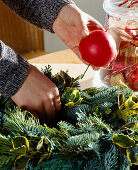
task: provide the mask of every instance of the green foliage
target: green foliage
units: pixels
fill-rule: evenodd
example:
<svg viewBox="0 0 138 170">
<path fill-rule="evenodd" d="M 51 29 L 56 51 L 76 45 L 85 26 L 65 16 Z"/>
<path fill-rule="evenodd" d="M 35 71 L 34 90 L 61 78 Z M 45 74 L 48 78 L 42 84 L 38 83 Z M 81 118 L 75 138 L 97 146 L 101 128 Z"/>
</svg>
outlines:
<svg viewBox="0 0 138 170">
<path fill-rule="evenodd" d="M 61 98 L 65 106 L 71 108 L 76 105 L 79 105 L 81 103 L 82 99 L 80 95 L 79 89 L 78 91 L 76 88 L 66 88 L 66 89 L 62 95 Z"/>
<path fill-rule="evenodd" d="M 6 98 L 0 95 L 0 112 L 2 112 L 2 113 L 6 111 L 7 109 L 8 111 L 10 107 L 12 109 L 15 105 L 15 103 L 11 100 L 13 99 L 7 98 Z"/>
<path fill-rule="evenodd" d="M 121 81 L 121 85 L 123 90 L 122 91 L 124 95 L 125 100 L 126 100 L 133 94 L 133 90 L 129 88 L 128 87 L 127 85 L 122 82 Z"/>
<path fill-rule="evenodd" d="M 118 115 L 120 119 L 122 119 L 126 122 L 128 121 L 126 120 L 130 117 L 134 117 L 135 118 L 138 113 L 138 97 L 134 95 L 130 96 L 126 101 L 124 101 L 124 97 L 123 94 L 119 100 L 118 98 L 119 102 L 119 109 L 114 113 Z M 122 100 L 121 104 L 120 105 L 120 100 Z"/>
<path fill-rule="evenodd" d="M 0 137 L 0 155 L 3 159 L 0 160 L 0 163 L 2 167 L 6 166 L 10 166 L 12 165 L 8 163 L 10 162 L 14 162 L 14 166 L 16 169 L 25 168 L 28 163 L 29 160 L 33 158 L 35 160 L 35 164 L 36 166 L 36 162 L 43 161 L 44 158 L 49 157 L 51 153 L 50 153 L 53 148 L 54 148 L 54 144 L 47 138 L 49 137 L 43 138 L 45 137 L 42 138 L 43 135 L 48 136 L 50 133 L 52 138 L 53 134 L 54 136 L 55 131 L 51 129 L 46 126 L 41 126 L 38 120 L 31 115 L 30 113 L 25 111 L 23 112 L 17 107 L 12 110 L 10 109 L 5 112 L 8 115 L 3 115 L 6 116 L 6 121 L 3 122 L 3 127 L 4 131 L 3 132 L 4 134 L 8 134 L 8 138 L 7 138 L 2 135 Z"/>
<path fill-rule="evenodd" d="M 40 125 L 40 123 L 38 119 L 37 119 L 31 114 L 27 111 L 23 111 L 23 112 L 17 107 L 16 107 L 12 110 L 10 109 L 6 111 L 4 115 L 1 114 L 2 117 L 1 122 L 3 122 L 2 125 L 2 127 L 6 130 L 2 133 L 7 134 L 9 134 L 14 137 L 15 136 L 19 135 L 23 136 L 36 137 L 40 137 L 44 135 L 48 135 L 49 133 L 54 135 L 54 131 L 46 126 L 44 126 Z"/>
<path fill-rule="evenodd" d="M 49 159 L 52 150 L 51 143 L 48 139 L 49 138 L 41 137 L 41 139 L 29 140 L 26 137 L 22 136 L 17 136 L 13 138 L 12 139 L 11 141 L 5 137 L 1 135 L 0 136 L 0 167 L 2 167 L 6 165 L 11 161 L 14 162 L 14 168 L 17 169 L 21 169 L 25 168 L 30 160 L 30 159 L 34 159 L 36 161 L 32 163 L 35 164 L 41 162 L 45 159 Z"/>
<path fill-rule="evenodd" d="M 103 113 L 104 112 L 108 109 L 110 108 L 114 110 L 115 110 L 117 105 L 118 105 L 118 96 L 119 94 L 123 94 L 125 100 L 127 100 L 132 94 L 132 90 L 128 88 L 126 87 L 128 86 L 122 86 L 124 87 L 123 90 L 122 90 L 117 87 L 109 87 L 111 88 L 103 87 L 99 88 L 95 89 L 97 88 L 92 88 L 84 90 L 83 94 L 85 92 L 87 92 L 88 95 L 84 99 L 82 102 L 86 103 L 90 103 L 90 104 L 98 106 L 99 110 Z"/>
<path fill-rule="evenodd" d="M 86 115 L 87 117 L 91 112 L 92 109 L 90 105 L 84 104 L 82 104 L 78 106 L 75 106 L 67 111 L 66 117 L 72 119 L 76 122 L 77 121 L 82 121 L 86 119 Z"/>
<path fill-rule="evenodd" d="M 28 132 L 28 127 L 31 126 L 38 126 L 40 125 L 38 120 L 33 117 L 30 113 L 25 111 L 23 112 L 17 107 L 12 110 L 5 111 L 8 116 L 6 120 L 8 120 L 3 124 L 5 125 L 3 125 L 5 129 L 7 129 L 8 132 L 14 136 L 19 135 L 23 135 L 27 136 Z"/>
<path fill-rule="evenodd" d="M 43 74 L 49 78 L 49 79 L 53 81 L 53 82 L 58 88 L 61 95 L 67 87 L 73 88 L 75 87 L 79 87 L 79 82 L 77 81 L 81 78 L 80 77 L 79 75 L 77 78 L 70 77 L 67 72 L 62 71 L 62 70 L 58 73 L 54 75 L 52 73 L 52 69 L 50 65 L 47 65 L 49 66 L 44 68 L 46 69 L 42 69 Z"/>
<path fill-rule="evenodd" d="M 60 169 L 65 170 L 75 169 L 80 170 L 84 169 L 85 170 L 112 170 L 110 169 L 119 170 L 125 170 L 130 169 L 131 164 L 137 164 L 136 154 L 137 152 L 138 130 L 137 125 L 138 99 L 126 85 L 122 84 L 122 90 L 117 87 L 112 87 L 90 88 L 82 91 L 77 88 L 79 86 L 78 82 L 79 76 L 75 79 L 69 76 L 67 72 L 59 71 L 61 72 L 55 75 L 51 74 L 52 68 L 49 66 L 43 70 L 44 75 L 50 78 L 58 87 L 62 101 L 62 109 L 59 115 L 61 119 L 53 128 L 49 128 L 46 124 L 41 125 L 38 119 L 37 119 L 27 111 L 21 111 L 11 99 L 0 96 L 0 169 L 5 170 L 14 169 L 21 169 L 30 170 L 34 168 L 36 170 L 42 169 L 51 170 L 56 170 Z M 124 144 L 130 144 L 127 149 L 123 148 Z"/>
<path fill-rule="evenodd" d="M 133 164 L 138 165 L 138 155 L 137 157 L 138 151 L 138 144 L 135 145 L 135 146 L 127 148 L 127 151 L 126 149 L 128 160 Z"/>
<path fill-rule="evenodd" d="M 90 100 L 91 104 L 98 105 L 98 106 L 103 103 L 106 102 L 110 102 L 115 103 L 117 101 L 119 88 L 117 87 L 112 87 L 110 88 L 109 88 L 96 94 L 90 98 Z"/>
<path fill-rule="evenodd" d="M 86 159 L 90 159 L 90 158 L 93 153 L 96 157 L 100 158 L 100 156 L 99 145 L 98 145 L 100 137 L 105 133 L 106 134 L 111 133 L 112 129 L 111 131 L 110 127 L 103 123 L 99 118 L 90 116 L 86 116 L 86 119 L 82 121 L 78 122 L 76 126 L 74 126 L 68 123 L 64 122 L 63 121 L 58 123 L 59 127 L 59 131 L 58 131 L 56 136 L 52 138 L 52 139 L 62 155 L 67 155 L 68 158 L 72 157 L 76 155 L 83 156 L 85 160 Z"/>
<path fill-rule="evenodd" d="M 32 157 L 26 154 L 25 154 L 23 155 L 22 155 L 16 158 L 18 159 L 15 160 L 14 167 L 16 169 L 24 169 L 27 165 L 29 161 L 31 158 Z"/>
<path fill-rule="evenodd" d="M 44 162 L 40 164 L 36 167 L 35 166 L 34 170 L 58 170 L 62 169 L 63 170 L 69 170 L 71 169 L 76 170 L 74 169 L 80 170 L 82 169 L 84 160 L 76 157 L 70 158 L 72 159 L 66 159 L 68 158 L 61 156 L 63 155 L 57 154 L 59 155 L 54 155 L 49 161 L 45 162 Z"/>
<path fill-rule="evenodd" d="M 9 137 L 3 136 L 5 135 L 0 134 L 0 145 L 1 145 L 0 149 L 0 153 L 3 154 L 9 152 L 10 149 L 12 149 L 12 145 L 8 138 Z"/>
<path fill-rule="evenodd" d="M 126 135 L 122 134 L 114 134 L 113 137 L 113 142 L 117 145 L 123 148 L 127 148 L 131 147 L 135 145 L 135 141 L 133 139 Z"/>
<path fill-rule="evenodd" d="M 130 169 L 131 165 L 131 164 L 126 155 L 122 154 L 119 155 L 118 164 L 118 170 L 130 170 L 131 168 Z"/>
<path fill-rule="evenodd" d="M 104 148 L 101 147 L 101 152 L 102 150 L 100 157 L 100 159 L 96 158 L 90 159 L 86 164 L 84 167 L 84 170 L 88 170 L 86 169 L 91 170 L 89 169 L 100 170 L 98 169 L 102 170 L 109 169 L 107 170 L 115 169 L 113 170 L 117 169 L 116 170 L 118 169 L 119 159 L 119 154 L 118 149 L 114 146 L 116 145 L 114 145 L 109 142 L 110 143 L 105 143 L 109 145 Z"/>
<path fill-rule="evenodd" d="M 95 87 L 91 87 L 86 89 L 82 90 L 85 92 L 86 92 L 91 96 L 95 95 L 96 94 L 104 91 L 108 89 L 108 87 L 98 87 L 100 88 Z"/>
<path fill-rule="evenodd" d="M 106 151 L 102 157 L 103 157 L 102 162 L 103 160 L 103 166 L 106 168 L 103 168 L 109 170 L 113 169 L 117 169 L 118 165 L 118 149 L 114 146 L 116 145 L 111 145 L 110 149 L 107 151 Z"/>
<path fill-rule="evenodd" d="M 100 159 L 93 158 L 93 159 L 88 160 L 86 164 L 84 165 L 83 170 L 104 170 L 104 167 L 102 167 L 102 164 Z"/>
<path fill-rule="evenodd" d="M 15 154 L 11 151 L 12 147 L 12 145 L 9 139 L 7 138 L 9 137 L 4 137 L 6 136 L 0 134 L 0 166 L 1 170 L 5 165 L 9 168 L 10 165 L 11 167 L 10 163 L 8 167 L 8 163 L 11 162 L 13 165 L 13 162 L 15 158 Z"/>
<path fill-rule="evenodd" d="M 112 131 L 112 130 L 109 125 L 108 125 L 102 121 L 103 120 L 95 116 L 92 117 L 91 115 L 87 120 L 89 122 L 93 124 L 94 126 L 95 127 L 99 130 L 104 132 L 107 133 L 111 133 Z"/>
</svg>

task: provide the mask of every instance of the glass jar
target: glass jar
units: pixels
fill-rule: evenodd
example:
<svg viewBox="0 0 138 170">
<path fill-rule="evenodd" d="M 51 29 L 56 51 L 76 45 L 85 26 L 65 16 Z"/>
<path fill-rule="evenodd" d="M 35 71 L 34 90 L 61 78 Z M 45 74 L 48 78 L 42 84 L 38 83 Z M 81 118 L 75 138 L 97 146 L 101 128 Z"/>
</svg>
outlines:
<svg viewBox="0 0 138 170">
<path fill-rule="evenodd" d="M 116 42 L 118 54 L 116 58 L 110 64 L 107 68 L 103 68 L 100 72 L 100 75 L 102 82 L 109 86 L 120 86 L 120 80 L 126 84 L 135 91 L 138 91 L 138 1 L 136 0 L 104 0 L 103 7 L 106 13 L 106 29 L 107 27 L 109 33 L 112 35 Z"/>
</svg>

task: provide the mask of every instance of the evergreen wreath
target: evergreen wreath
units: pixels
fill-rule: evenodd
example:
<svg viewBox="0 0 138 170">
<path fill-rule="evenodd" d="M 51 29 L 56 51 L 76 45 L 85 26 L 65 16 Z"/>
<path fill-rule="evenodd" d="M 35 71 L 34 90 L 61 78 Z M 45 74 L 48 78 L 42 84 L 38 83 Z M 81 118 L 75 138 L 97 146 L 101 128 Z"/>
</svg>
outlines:
<svg viewBox="0 0 138 170">
<path fill-rule="evenodd" d="M 126 85 L 122 84 L 122 89 L 115 87 L 108 87 L 95 88 L 95 87 L 84 90 L 80 90 L 78 81 L 79 77 L 75 79 L 69 76 L 67 72 L 61 71 L 55 75 L 52 74 L 50 65 L 44 69 L 42 71 L 45 75 L 55 83 L 59 90 L 62 103 L 62 108 L 60 113 L 56 119 L 49 125 L 47 123 L 39 122 L 32 114 L 27 111 L 21 111 L 11 99 L 0 96 L 0 170 L 12 170 L 17 169 L 32 170 L 30 169 L 39 170 L 98 170 L 127 170 L 135 168 L 138 163 L 138 118 L 138 96 L 134 95 L 131 89 L 129 89 Z"/>
</svg>

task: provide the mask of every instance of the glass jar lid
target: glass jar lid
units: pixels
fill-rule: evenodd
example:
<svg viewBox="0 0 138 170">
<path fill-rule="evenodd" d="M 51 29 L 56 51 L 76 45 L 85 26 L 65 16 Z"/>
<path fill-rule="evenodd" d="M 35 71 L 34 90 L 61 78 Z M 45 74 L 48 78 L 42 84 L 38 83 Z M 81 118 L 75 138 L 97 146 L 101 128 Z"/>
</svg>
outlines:
<svg viewBox="0 0 138 170">
<path fill-rule="evenodd" d="M 114 17 L 121 18 L 129 19 L 138 20 L 138 2 L 133 5 L 134 4 L 130 4 L 135 1 L 137 0 L 104 0 L 103 7 L 106 13 Z"/>
</svg>

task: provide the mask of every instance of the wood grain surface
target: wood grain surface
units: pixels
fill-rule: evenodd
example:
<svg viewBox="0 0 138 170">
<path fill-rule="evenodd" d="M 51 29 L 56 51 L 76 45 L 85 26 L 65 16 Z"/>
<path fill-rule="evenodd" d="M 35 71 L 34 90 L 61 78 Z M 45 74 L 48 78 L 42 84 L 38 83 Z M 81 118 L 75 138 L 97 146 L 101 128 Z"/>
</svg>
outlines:
<svg viewBox="0 0 138 170">
<path fill-rule="evenodd" d="M 69 49 L 65 50 L 64 50 L 48 54 L 44 55 L 41 55 L 35 58 L 29 59 L 29 61 L 28 59 L 29 63 L 38 64 L 45 64 L 45 63 L 49 64 L 47 63 L 52 64 L 82 64 L 83 62 Z"/>
<path fill-rule="evenodd" d="M 33 25 L 28 22 L 24 20 L 12 11 L 0 1 L 0 40 L 1 40 L 7 45 L 14 49 L 17 53 L 22 54 L 31 52 L 42 51 L 44 50 L 43 39 L 43 31 L 39 29 Z"/>
</svg>

